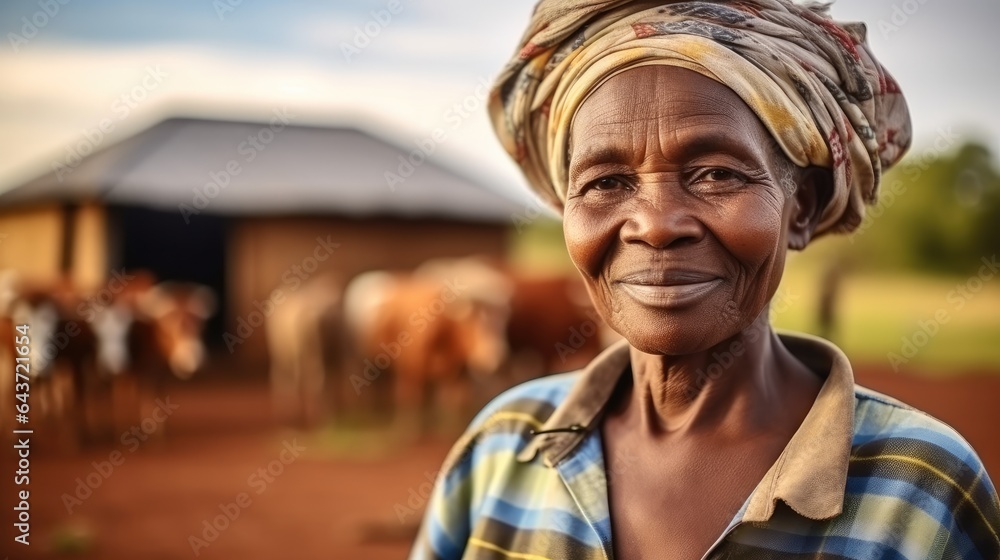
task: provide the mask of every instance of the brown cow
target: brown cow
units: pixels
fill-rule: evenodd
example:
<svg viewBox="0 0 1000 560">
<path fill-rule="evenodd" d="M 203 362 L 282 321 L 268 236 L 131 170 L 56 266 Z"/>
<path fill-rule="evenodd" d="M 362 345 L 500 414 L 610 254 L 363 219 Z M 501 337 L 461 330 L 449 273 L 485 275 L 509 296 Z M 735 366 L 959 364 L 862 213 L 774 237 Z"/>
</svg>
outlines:
<svg viewBox="0 0 1000 560">
<path fill-rule="evenodd" d="M 433 261 L 411 274 L 376 272 L 362 274 L 351 282 L 345 296 L 346 314 L 360 357 L 358 370 L 349 377 L 357 394 L 374 384 L 372 391 L 383 391 L 391 384 L 394 388 L 397 424 L 408 427 L 418 426 L 421 432 L 426 431 L 430 421 L 427 406 L 446 389 L 454 395 L 453 406 L 441 405 L 465 413 L 469 405 L 469 377 L 486 376 L 497 371 L 507 354 L 505 335 L 510 293 L 509 281 L 494 269 L 478 261 L 462 259 L 453 261 Z"/>
<path fill-rule="evenodd" d="M 109 380 L 113 382 L 112 413 L 121 412 L 122 406 L 115 406 L 124 385 L 126 394 L 138 398 L 138 385 L 141 380 L 156 387 L 159 372 L 169 371 L 180 377 L 188 377 L 201 365 L 205 353 L 200 337 L 203 321 L 210 313 L 213 298 L 206 288 L 190 285 L 168 284 L 155 285 L 152 276 L 140 274 L 122 286 L 114 299 L 106 304 L 95 303 L 95 298 L 83 298 L 67 278 L 48 284 L 20 283 L 10 274 L 4 274 L 0 281 L 0 331 L 8 331 L 18 325 L 29 325 L 31 419 L 71 424 L 70 430 L 61 429 L 60 434 L 73 435 L 76 443 L 92 438 L 94 424 L 104 424 L 107 419 L 101 417 L 108 408 L 97 401 L 105 399 Z M 5 340 L 0 348 L 5 388 L 13 383 L 14 372 L 9 366 L 7 332 L 0 332 Z M 121 427 L 143 415 L 139 405 L 112 421 Z M 9 392 L 2 395 L 4 419 L 14 417 L 9 407 L 13 402 Z"/>
<path fill-rule="evenodd" d="M 515 381 L 578 368 L 588 363 L 606 346 L 608 334 L 606 327 L 593 308 L 579 277 L 563 275 L 533 276 L 512 272 L 513 292 L 507 335 L 511 353 L 511 373 Z"/>
<path fill-rule="evenodd" d="M 108 305 L 91 306 L 85 309 L 92 323 L 97 340 L 96 358 L 101 377 L 111 382 L 116 429 L 125 429 L 150 416 L 154 400 L 163 395 L 165 382 L 171 376 L 187 380 L 202 367 L 207 356 L 202 337 L 204 323 L 215 311 L 215 298 L 210 289 L 199 284 L 172 282 L 156 283 L 152 275 L 145 273 L 135 273 Z"/>
<path fill-rule="evenodd" d="M 95 372 L 95 337 L 90 325 L 76 310 L 79 298 L 67 278 L 50 284 L 31 284 L 14 280 L 7 276 L 3 282 L 4 322 L 10 329 L 26 324 L 30 350 L 28 354 L 29 398 L 29 416 L 34 422 L 43 421 L 49 422 L 62 421 L 71 422 L 74 431 L 81 435 L 87 432 L 87 423 L 83 403 L 86 391 Z M 4 377 L 10 376 L 13 383 L 14 371 L 4 366 Z M 4 407 L 14 404 L 5 397 Z"/>
</svg>

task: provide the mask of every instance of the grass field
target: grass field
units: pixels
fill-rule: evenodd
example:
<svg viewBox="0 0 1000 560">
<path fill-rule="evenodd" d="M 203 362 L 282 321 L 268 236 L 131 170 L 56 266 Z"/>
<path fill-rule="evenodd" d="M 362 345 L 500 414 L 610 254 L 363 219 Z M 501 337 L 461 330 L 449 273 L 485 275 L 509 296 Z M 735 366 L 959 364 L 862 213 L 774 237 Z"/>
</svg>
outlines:
<svg viewBox="0 0 1000 560">
<path fill-rule="evenodd" d="M 842 284 L 837 313 L 836 341 L 856 362 L 891 365 L 895 369 L 947 375 L 970 370 L 1000 372 L 1000 276 L 985 281 L 968 278 L 939 278 L 898 275 L 878 275 L 858 273 L 847 277 Z M 781 289 L 790 294 L 788 310 L 773 317 L 777 327 L 815 333 L 817 329 L 817 315 L 821 269 L 818 262 L 803 255 L 788 262 Z"/>
</svg>

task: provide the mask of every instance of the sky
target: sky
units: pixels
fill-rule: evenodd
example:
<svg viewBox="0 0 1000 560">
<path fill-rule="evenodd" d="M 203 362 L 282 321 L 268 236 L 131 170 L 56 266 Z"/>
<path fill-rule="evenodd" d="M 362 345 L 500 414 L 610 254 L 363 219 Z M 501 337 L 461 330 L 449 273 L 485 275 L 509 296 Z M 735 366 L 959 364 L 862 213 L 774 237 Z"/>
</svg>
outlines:
<svg viewBox="0 0 1000 560">
<path fill-rule="evenodd" d="M 349 124 L 370 129 L 413 147 L 440 128 L 447 132 L 435 155 L 488 185 L 523 193 L 524 180 L 495 140 L 486 115 L 482 84 L 489 84 L 513 52 L 535 0 L 362 0 L 347 2 L 236 0 L 178 0 L 157 2 L 128 0 L 3 0 L 0 9 L 0 192 L 74 160 L 75 154 L 115 143 L 171 115 L 266 120 L 277 110 L 293 115 L 294 124 Z M 1000 90 L 1000 35 L 994 27 L 1000 19 L 998 0 L 838 0 L 831 9 L 836 20 L 867 22 L 873 51 L 902 85 L 913 115 L 916 142 L 911 157 L 929 153 L 956 134 L 976 139 L 1000 154 L 1000 111 L 994 102 Z"/>
</svg>

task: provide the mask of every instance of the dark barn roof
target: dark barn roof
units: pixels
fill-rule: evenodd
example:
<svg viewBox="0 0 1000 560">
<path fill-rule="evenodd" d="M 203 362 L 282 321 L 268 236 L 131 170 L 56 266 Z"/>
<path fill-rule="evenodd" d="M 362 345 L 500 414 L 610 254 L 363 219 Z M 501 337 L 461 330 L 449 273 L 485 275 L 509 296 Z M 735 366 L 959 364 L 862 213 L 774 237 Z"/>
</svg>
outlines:
<svg viewBox="0 0 1000 560">
<path fill-rule="evenodd" d="M 182 203 L 196 208 L 194 189 L 204 191 L 213 174 L 223 183 L 227 165 L 238 164 L 240 172 L 229 176 L 229 183 L 214 196 L 199 200 L 205 213 L 257 215 L 330 214 L 358 217 L 377 215 L 413 218 L 447 218 L 465 221 L 505 222 L 521 209 L 512 196 L 506 196 L 458 174 L 429 158 L 393 188 L 387 183 L 386 172 L 399 174 L 400 156 L 406 157 L 417 145 L 397 145 L 354 128 L 287 125 L 270 139 L 268 124 L 173 117 L 88 156 L 60 180 L 54 171 L 1 194 L 0 207 L 51 201 L 101 200 L 110 205 L 133 205 L 176 211 Z M 256 136 L 256 148 L 248 139 Z"/>
</svg>

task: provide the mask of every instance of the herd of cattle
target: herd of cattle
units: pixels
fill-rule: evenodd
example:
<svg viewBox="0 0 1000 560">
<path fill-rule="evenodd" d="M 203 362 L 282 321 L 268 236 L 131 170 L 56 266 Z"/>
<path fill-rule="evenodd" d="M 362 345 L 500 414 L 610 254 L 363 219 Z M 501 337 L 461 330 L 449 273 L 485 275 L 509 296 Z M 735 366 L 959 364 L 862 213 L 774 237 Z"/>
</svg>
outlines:
<svg viewBox="0 0 1000 560">
<path fill-rule="evenodd" d="M 464 411 L 472 408 L 471 388 L 481 382 L 501 387 L 523 379 L 581 366 L 598 353 L 614 335 L 601 324 L 577 278 L 566 276 L 525 276 L 500 263 L 474 258 L 432 260 L 412 271 L 368 271 L 348 280 L 335 273 L 316 275 L 273 308 L 264 327 L 275 411 L 283 421 L 314 426 L 329 414 L 359 413 L 394 418 L 401 425 L 427 428 L 435 410 Z M 215 312 L 215 298 L 208 288 L 190 283 L 160 282 L 146 272 L 116 273 L 100 292 L 82 293 L 66 280 L 43 286 L 18 280 L 13 272 L 0 273 L 0 423 L 6 427 L 15 420 L 15 361 L 25 350 L 15 343 L 16 326 L 28 324 L 31 422 L 71 423 L 79 440 L 96 438 L 95 425 L 112 434 L 141 420 L 170 377 L 187 378 L 203 368 L 208 355 L 203 334 L 205 321 Z"/>
<path fill-rule="evenodd" d="M 408 272 L 368 271 L 349 280 L 333 275 L 318 276 L 292 294 L 271 314 L 266 325 L 275 407 L 284 420 L 310 424 L 324 415 L 324 407 L 331 407 L 334 414 L 350 411 L 352 406 L 382 414 L 391 405 L 393 415 L 402 426 L 430 420 L 429 410 L 449 410 L 467 413 L 474 406 L 470 386 L 502 387 L 527 378 L 580 367 L 598 353 L 614 335 L 602 326 L 581 283 L 574 275 L 530 276 L 516 273 L 504 264 L 476 258 L 432 260 Z"/>
<path fill-rule="evenodd" d="M 0 423 L 4 428 L 15 421 L 27 394 L 28 416 L 34 426 L 41 422 L 64 422 L 59 428 L 71 426 L 77 440 L 92 439 L 95 417 L 104 412 L 107 423 L 118 428 L 131 425 L 145 417 L 150 400 L 143 395 L 158 395 L 167 374 L 186 379 L 202 368 L 207 353 L 202 338 L 203 322 L 214 313 L 215 297 L 207 287 L 192 284 L 157 281 L 149 273 L 115 274 L 100 292 L 82 293 L 66 279 L 48 284 L 21 281 L 13 271 L 0 273 Z M 31 380 L 27 387 L 19 384 L 18 372 Z M 22 333 L 27 339 L 13 336 Z"/>
</svg>

